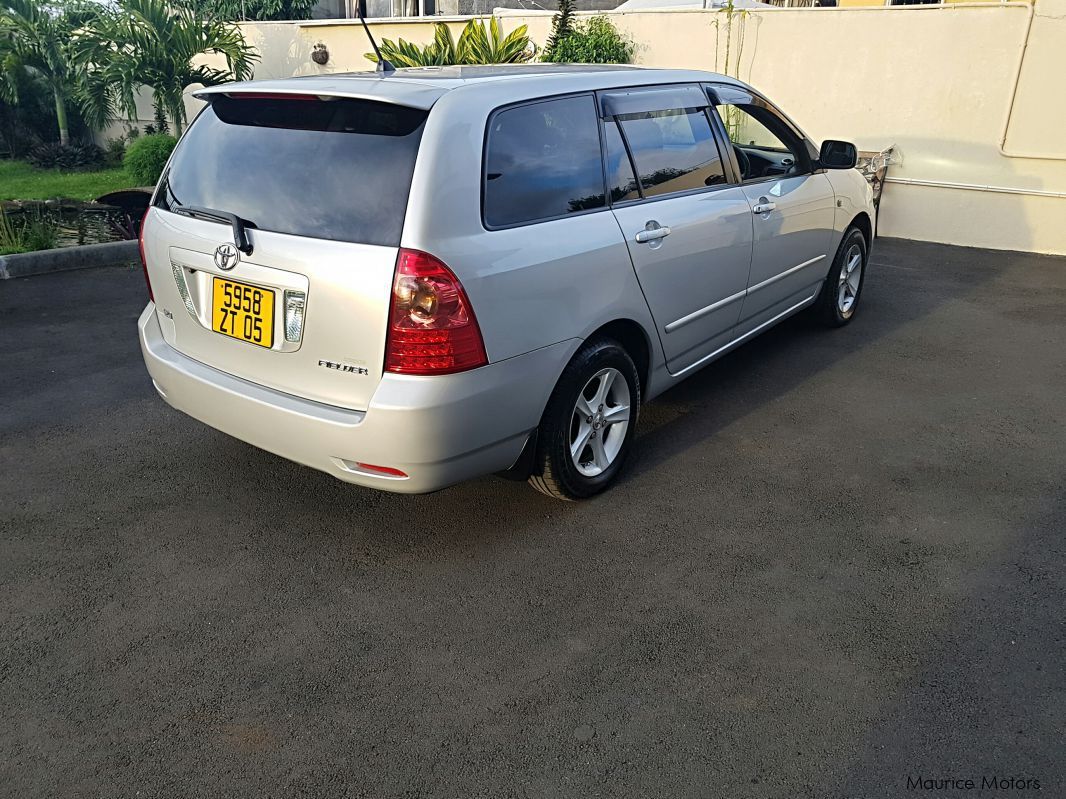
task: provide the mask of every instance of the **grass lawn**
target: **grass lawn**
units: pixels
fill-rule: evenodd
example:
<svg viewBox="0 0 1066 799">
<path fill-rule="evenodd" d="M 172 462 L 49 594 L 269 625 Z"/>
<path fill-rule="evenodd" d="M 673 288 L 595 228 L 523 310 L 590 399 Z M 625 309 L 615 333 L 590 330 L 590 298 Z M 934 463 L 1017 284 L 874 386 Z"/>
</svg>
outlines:
<svg viewBox="0 0 1066 799">
<path fill-rule="evenodd" d="M 56 198 L 65 198 L 81 200 L 90 200 L 112 191 L 132 187 L 133 182 L 121 168 L 108 168 L 95 171 L 77 172 L 68 172 L 52 169 L 38 169 L 23 161 L 0 160 L 0 200 L 44 200 Z"/>
</svg>

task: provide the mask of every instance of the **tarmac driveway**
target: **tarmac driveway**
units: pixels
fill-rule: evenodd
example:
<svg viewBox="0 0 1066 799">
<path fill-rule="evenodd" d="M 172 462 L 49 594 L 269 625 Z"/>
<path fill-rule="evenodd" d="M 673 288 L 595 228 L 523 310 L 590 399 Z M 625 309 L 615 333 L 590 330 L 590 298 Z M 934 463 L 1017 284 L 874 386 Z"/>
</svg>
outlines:
<svg viewBox="0 0 1066 799">
<path fill-rule="evenodd" d="M 155 394 L 140 359 L 133 324 L 146 299 L 140 271 L 104 269 L 0 282 L 0 793 L 7 796 L 166 797 L 738 797 L 1064 796 L 1066 712 L 1066 260 L 879 239 L 856 323 L 831 333 L 793 320 L 711 366 L 644 409 L 635 466 L 624 484 L 594 502 L 564 505 L 494 477 L 421 498 L 386 495 L 343 484 L 230 439 L 171 410 Z M 1037 780 L 1041 789 L 966 791 L 956 781 L 987 778 Z M 907 788 L 913 778 L 955 780 L 956 791 Z"/>
</svg>

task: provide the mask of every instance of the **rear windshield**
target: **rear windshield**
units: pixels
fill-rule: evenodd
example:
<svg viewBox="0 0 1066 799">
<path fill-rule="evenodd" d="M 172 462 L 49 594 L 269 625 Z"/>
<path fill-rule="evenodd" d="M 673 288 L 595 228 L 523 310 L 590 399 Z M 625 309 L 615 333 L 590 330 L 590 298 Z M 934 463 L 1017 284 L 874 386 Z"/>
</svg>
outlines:
<svg viewBox="0 0 1066 799">
<path fill-rule="evenodd" d="M 427 111 L 366 100 L 216 95 L 183 138 L 162 181 L 157 203 L 160 207 L 195 206 L 236 214 L 252 228 L 307 237 L 391 246 L 399 244 L 415 160 Z"/>
</svg>

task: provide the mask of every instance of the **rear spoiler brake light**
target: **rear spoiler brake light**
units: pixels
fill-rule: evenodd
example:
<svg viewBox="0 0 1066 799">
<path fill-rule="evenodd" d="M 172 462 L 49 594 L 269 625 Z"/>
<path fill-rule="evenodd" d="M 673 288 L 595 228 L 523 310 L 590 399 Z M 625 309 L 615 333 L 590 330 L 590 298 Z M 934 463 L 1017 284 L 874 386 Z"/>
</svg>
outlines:
<svg viewBox="0 0 1066 799">
<path fill-rule="evenodd" d="M 231 93 L 224 93 L 226 97 L 232 99 L 271 99 L 301 101 L 326 101 L 338 99 L 334 96 L 278 92 L 235 92 Z M 211 94 L 206 96 L 210 98 Z"/>
</svg>

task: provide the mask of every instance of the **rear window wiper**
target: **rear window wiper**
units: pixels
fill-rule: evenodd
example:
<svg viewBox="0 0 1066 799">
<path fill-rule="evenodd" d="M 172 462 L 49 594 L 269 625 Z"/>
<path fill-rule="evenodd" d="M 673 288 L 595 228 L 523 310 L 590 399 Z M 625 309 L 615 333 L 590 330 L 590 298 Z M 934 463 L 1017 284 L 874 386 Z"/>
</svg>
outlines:
<svg viewBox="0 0 1066 799">
<path fill-rule="evenodd" d="M 186 206 L 175 203 L 170 203 L 169 208 L 172 212 L 195 218 L 205 219 L 227 224 L 232 227 L 234 240 L 237 249 L 247 255 L 252 253 L 253 248 L 247 235 L 246 227 L 254 225 L 234 214 L 224 211 L 196 206 Z"/>
</svg>

